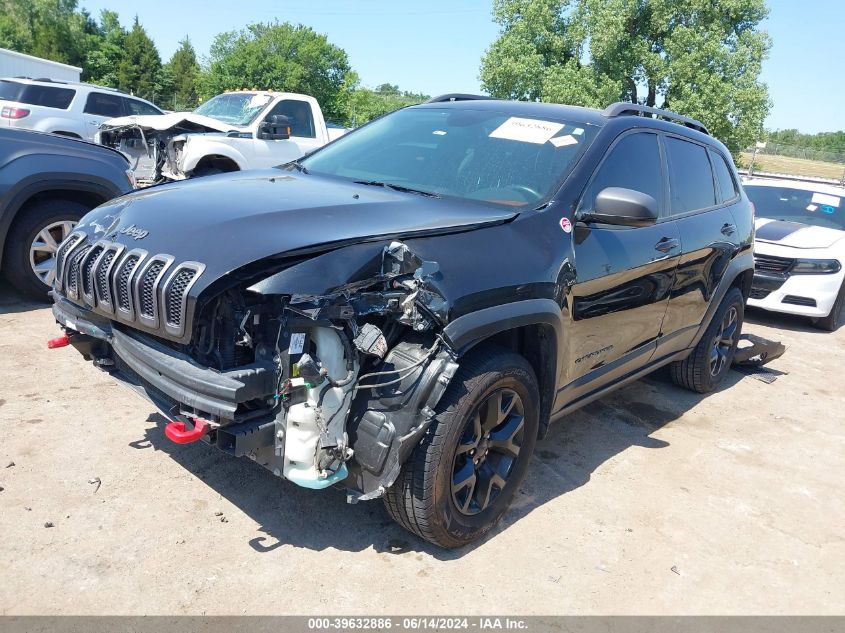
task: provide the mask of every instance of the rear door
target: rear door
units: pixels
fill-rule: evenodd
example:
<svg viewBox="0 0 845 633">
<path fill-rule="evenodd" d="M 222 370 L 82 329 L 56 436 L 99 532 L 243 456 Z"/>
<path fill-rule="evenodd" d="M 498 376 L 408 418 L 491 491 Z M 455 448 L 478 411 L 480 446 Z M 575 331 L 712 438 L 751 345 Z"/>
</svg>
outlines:
<svg viewBox="0 0 845 633">
<path fill-rule="evenodd" d="M 664 219 L 651 226 L 633 227 L 577 223 L 574 232 L 574 243 L 576 278 L 571 291 L 571 335 L 567 336 L 566 364 L 568 389 L 564 400 L 570 402 L 619 375 L 648 362 L 655 348 L 666 309 L 680 250 L 679 234 L 675 221 Z M 597 194 L 606 187 L 621 187 L 646 193 L 656 199 L 663 215 L 666 204 L 666 177 L 657 133 L 649 131 L 636 131 L 620 136 L 612 145 L 583 194 L 579 207 L 582 211 L 590 210 Z"/>
<path fill-rule="evenodd" d="M 679 227 L 682 250 L 663 328 L 663 337 L 660 353 L 666 354 L 686 348 L 691 344 L 705 316 L 714 293 L 739 246 L 741 230 L 736 223 L 730 207 L 740 202 L 739 189 L 722 155 L 704 145 L 680 136 L 665 135 L 663 139 L 669 172 L 670 201 L 669 210 Z"/>
</svg>

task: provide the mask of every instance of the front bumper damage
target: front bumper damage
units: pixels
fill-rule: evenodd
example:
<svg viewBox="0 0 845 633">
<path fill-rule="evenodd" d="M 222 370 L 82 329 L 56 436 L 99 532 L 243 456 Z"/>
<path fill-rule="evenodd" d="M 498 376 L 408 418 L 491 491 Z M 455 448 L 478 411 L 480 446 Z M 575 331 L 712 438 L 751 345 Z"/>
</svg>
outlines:
<svg viewBox="0 0 845 633">
<path fill-rule="evenodd" d="M 402 465 L 435 417 L 435 408 L 457 370 L 456 356 L 438 330 L 445 302 L 425 281 L 438 268 L 433 262 L 421 262 L 399 241 L 384 248 L 384 263 L 378 275 L 343 286 L 326 295 L 289 295 L 281 301 L 285 308 L 275 315 L 248 311 L 236 315 L 244 341 L 254 336 L 255 357 L 249 362 L 218 369 L 199 362 L 184 345 L 147 334 L 54 292 L 54 316 L 67 334 L 69 343 L 97 366 L 146 396 L 179 431 L 167 436 L 201 440 L 237 457 L 248 457 L 278 475 L 308 488 L 323 488 L 339 483 L 347 488 L 349 502 L 379 497 L 395 481 Z M 275 306 L 279 284 L 290 285 L 283 271 L 248 289 L 255 296 L 265 296 Z M 385 337 L 371 319 L 385 316 L 406 333 L 400 338 Z M 276 341 L 274 350 L 262 342 L 269 339 Z M 256 326 L 247 333 L 245 322 Z"/>
</svg>

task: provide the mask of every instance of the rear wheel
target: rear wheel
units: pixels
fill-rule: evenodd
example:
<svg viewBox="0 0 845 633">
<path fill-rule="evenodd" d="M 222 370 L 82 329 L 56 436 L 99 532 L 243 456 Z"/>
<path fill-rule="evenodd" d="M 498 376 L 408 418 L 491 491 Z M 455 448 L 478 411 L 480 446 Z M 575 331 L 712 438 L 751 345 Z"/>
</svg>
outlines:
<svg viewBox="0 0 845 633">
<path fill-rule="evenodd" d="M 832 332 L 837 330 L 845 319 L 845 282 L 843 282 L 833 306 L 828 316 L 821 318 L 814 319 L 814 325 L 821 329 Z"/>
<path fill-rule="evenodd" d="M 731 287 L 716 312 L 710 324 L 699 342 L 687 358 L 670 364 L 670 374 L 675 384 L 699 393 L 708 393 L 717 388 L 724 378 L 732 364 L 742 327 L 744 315 L 744 299 L 739 289 Z"/>
<path fill-rule="evenodd" d="M 388 511 L 399 524 L 419 537 L 446 548 L 460 547 L 478 539 L 491 529 L 504 515 L 525 475 L 536 441 L 539 423 L 539 398 L 537 382 L 531 367 L 523 357 L 496 346 L 484 346 L 467 356 L 438 406 L 436 418 L 404 466 L 396 482 L 385 494 L 385 503 Z"/>
<path fill-rule="evenodd" d="M 47 300 L 55 275 L 56 253 L 58 246 L 71 231 L 82 216 L 88 211 L 89 207 L 79 202 L 57 199 L 46 199 L 34 203 L 20 210 L 14 224 L 7 237 L 3 265 L 5 276 L 16 289 L 27 297 L 39 300 Z"/>
</svg>

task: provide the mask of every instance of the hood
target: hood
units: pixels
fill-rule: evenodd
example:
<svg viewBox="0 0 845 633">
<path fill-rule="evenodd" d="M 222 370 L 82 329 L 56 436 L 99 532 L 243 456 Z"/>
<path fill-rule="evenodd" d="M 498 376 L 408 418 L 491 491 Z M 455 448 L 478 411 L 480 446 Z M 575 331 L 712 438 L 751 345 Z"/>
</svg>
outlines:
<svg viewBox="0 0 845 633">
<path fill-rule="evenodd" d="M 756 218 L 756 241 L 771 243 L 783 246 L 805 249 L 813 249 L 828 248 L 841 239 L 845 237 L 845 231 L 829 228 L 788 221 L 775 220 L 764 218 Z"/>
<path fill-rule="evenodd" d="M 131 126 L 138 126 L 145 129 L 163 131 L 178 127 L 184 128 L 223 132 L 238 129 L 237 126 L 225 123 L 213 118 L 189 112 L 177 112 L 163 115 L 145 115 L 127 116 L 109 119 L 102 124 L 101 128 L 106 129 Z"/>
<path fill-rule="evenodd" d="M 206 271 L 191 293 L 196 296 L 210 283 L 229 272 L 261 259 L 296 251 L 318 251 L 342 245 L 381 238 L 465 230 L 487 224 L 500 223 L 517 216 L 517 211 L 479 203 L 429 198 L 326 177 L 271 169 L 258 171 L 229 173 L 149 188 L 116 199 L 97 208 L 82 219 L 77 228 L 87 232 L 89 240 L 106 239 L 124 245 L 127 249 L 140 248 L 152 254 L 172 255 L 176 262 L 195 261 L 206 265 Z"/>
</svg>

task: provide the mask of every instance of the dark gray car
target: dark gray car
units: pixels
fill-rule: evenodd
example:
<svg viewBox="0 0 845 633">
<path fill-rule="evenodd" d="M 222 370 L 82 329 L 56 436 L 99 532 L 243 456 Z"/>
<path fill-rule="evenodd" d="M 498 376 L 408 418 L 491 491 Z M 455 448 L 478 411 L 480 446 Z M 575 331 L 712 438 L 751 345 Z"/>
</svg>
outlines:
<svg viewBox="0 0 845 633">
<path fill-rule="evenodd" d="M 45 299 L 55 276 L 55 256 L 57 248 L 83 215 L 95 207 L 132 189 L 131 175 L 125 156 L 111 149 L 74 139 L 44 133 L 0 128 L 0 270 L 13 286 L 28 297 Z"/>
</svg>

